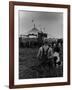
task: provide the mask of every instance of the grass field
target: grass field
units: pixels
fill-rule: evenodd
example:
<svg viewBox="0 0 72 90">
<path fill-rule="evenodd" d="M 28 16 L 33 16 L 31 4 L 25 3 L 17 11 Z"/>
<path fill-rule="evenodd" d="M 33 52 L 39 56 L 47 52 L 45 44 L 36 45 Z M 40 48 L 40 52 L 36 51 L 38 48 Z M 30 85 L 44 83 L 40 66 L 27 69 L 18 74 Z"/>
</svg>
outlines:
<svg viewBox="0 0 72 90">
<path fill-rule="evenodd" d="M 41 78 L 50 77 L 48 78 L 53 77 L 62 77 L 63 75 L 63 66 L 61 66 L 58 68 L 51 68 L 50 70 L 48 65 L 46 65 L 43 69 L 43 67 L 39 65 L 39 60 L 37 60 L 37 56 L 38 48 L 20 48 L 19 51 L 19 79 L 23 79 L 36 78 Z"/>
</svg>

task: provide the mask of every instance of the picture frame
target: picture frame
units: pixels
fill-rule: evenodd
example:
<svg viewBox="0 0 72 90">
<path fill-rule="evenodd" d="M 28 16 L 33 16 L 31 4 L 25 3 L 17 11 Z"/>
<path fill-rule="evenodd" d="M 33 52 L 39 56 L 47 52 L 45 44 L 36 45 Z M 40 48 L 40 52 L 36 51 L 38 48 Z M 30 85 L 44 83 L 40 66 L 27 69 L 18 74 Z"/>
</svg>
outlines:
<svg viewBox="0 0 72 90">
<path fill-rule="evenodd" d="M 38 87 L 53 86 L 59 86 L 66 85 L 70 85 L 70 5 L 58 4 L 41 3 L 26 2 L 22 2 L 10 1 L 9 4 L 9 87 L 10 89 L 15 88 L 23 88 Z M 63 40 L 66 40 L 62 42 L 64 43 L 65 41 L 66 43 L 65 42 L 66 46 L 63 45 L 63 46 L 65 49 L 63 51 L 63 57 L 65 58 L 62 58 L 67 60 L 65 61 L 64 59 L 63 66 L 64 64 L 63 68 L 64 67 L 63 72 L 64 72 L 62 78 L 55 79 L 55 78 L 53 79 L 52 77 L 50 80 L 52 80 L 53 81 L 49 82 L 49 79 L 41 78 L 37 80 L 37 78 L 31 79 L 33 78 L 29 79 L 24 79 L 28 81 L 24 81 L 23 82 L 24 78 L 21 83 L 21 80 L 17 81 L 19 80 L 16 81 L 16 79 L 19 79 L 19 75 L 16 76 L 16 73 L 19 74 L 18 70 L 19 71 L 18 67 L 19 69 L 19 66 L 17 66 L 17 69 L 16 66 L 17 65 L 19 65 L 19 63 L 17 63 L 18 58 L 19 58 L 18 54 L 19 54 L 18 46 L 17 44 L 19 43 L 17 39 L 18 39 L 18 34 L 19 34 L 18 32 L 20 31 L 18 31 L 20 27 L 19 28 L 19 23 L 18 23 L 19 21 L 18 16 L 19 18 L 18 10 L 23 10 L 29 12 L 27 11 L 32 11 L 37 12 L 35 11 L 42 12 L 57 12 L 55 13 L 60 12 L 64 13 L 62 14 L 67 16 L 65 16 L 67 18 L 64 18 L 64 16 L 63 17 L 64 19 L 63 20 L 63 29 L 66 29 L 66 34 L 64 31 L 63 34 L 64 34 L 63 37 L 64 39 L 66 35 L 66 39 Z M 20 83 L 15 83 L 15 81 L 18 82 L 20 81 Z M 61 80 L 59 81 L 57 83 L 57 80 Z M 34 20 L 31 21 L 34 22 Z M 66 68 L 66 70 L 65 70 L 64 69 Z M 64 77 L 64 81 L 63 78 L 63 77 Z M 66 48 L 66 52 L 65 50 Z M 64 71 L 66 71 L 65 73 Z M 65 77 L 64 75 L 66 75 Z M 64 10 L 66 11 L 63 11 Z M 67 21 L 64 21 L 65 20 Z M 16 48 L 18 49 L 15 49 Z"/>
</svg>

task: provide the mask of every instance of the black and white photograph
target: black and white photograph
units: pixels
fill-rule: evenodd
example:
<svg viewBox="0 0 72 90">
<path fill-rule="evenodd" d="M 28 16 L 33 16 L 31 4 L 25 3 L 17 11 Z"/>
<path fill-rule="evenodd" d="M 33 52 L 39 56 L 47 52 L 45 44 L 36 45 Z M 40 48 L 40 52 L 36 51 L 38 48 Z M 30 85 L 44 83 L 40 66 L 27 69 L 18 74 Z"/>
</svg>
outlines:
<svg viewBox="0 0 72 90">
<path fill-rule="evenodd" d="M 47 4 L 22 2 L 10 2 L 9 7 L 9 17 L 10 39 L 10 44 L 9 42 L 10 50 L 10 57 L 9 66 L 9 87 L 12 88 L 34 87 L 49 86 L 68 85 L 70 84 L 70 6 L 68 5 L 51 4 Z"/>
<path fill-rule="evenodd" d="M 19 79 L 23 79 L 38 78 L 48 78 L 59 77 L 63 77 L 63 13 L 51 12 L 41 12 L 27 11 L 21 10 L 19 11 L 18 12 L 19 28 Z"/>
</svg>

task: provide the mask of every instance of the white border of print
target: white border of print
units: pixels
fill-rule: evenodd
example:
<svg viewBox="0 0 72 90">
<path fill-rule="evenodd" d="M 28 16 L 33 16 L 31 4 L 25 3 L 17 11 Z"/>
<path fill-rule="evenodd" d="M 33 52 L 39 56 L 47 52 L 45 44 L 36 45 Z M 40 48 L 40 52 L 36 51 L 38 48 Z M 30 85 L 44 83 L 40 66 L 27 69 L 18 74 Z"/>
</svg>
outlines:
<svg viewBox="0 0 72 90">
<path fill-rule="evenodd" d="M 52 8 L 48 7 L 47 8 L 45 7 L 40 7 L 26 6 L 15 6 L 14 9 L 14 18 L 15 16 L 14 25 L 14 32 L 15 30 L 14 37 L 14 68 L 15 66 L 14 71 L 14 85 L 31 84 L 46 83 L 53 83 L 56 82 L 54 83 L 59 82 L 67 82 L 67 66 L 68 68 L 67 63 L 67 9 L 58 8 L 54 8 L 50 7 Z M 18 38 L 18 11 L 21 10 L 35 11 L 50 12 L 62 12 L 63 14 L 63 77 L 49 78 L 45 78 L 31 79 L 19 79 L 19 45 L 18 41 L 19 43 Z"/>
</svg>

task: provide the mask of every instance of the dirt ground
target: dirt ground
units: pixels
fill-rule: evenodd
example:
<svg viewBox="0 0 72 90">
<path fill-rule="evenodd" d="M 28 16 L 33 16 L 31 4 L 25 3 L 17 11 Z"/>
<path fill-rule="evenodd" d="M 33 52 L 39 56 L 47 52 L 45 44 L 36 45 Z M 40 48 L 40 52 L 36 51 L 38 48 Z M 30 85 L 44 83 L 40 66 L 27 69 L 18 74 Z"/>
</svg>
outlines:
<svg viewBox="0 0 72 90">
<path fill-rule="evenodd" d="M 44 78 L 48 77 L 46 78 L 55 77 L 62 77 L 63 75 L 63 66 L 59 66 L 58 68 L 52 67 L 54 68 L 51 67 L 50 69 L 48 65 L 47 65 L 44 67 L 42 67 L 39 63 L 39 59 L 38 61 L 37 56 L 38 48 L 20 48 L 19 51 L 19 79 L 23 79 L 36 78 Z"/>
</svg>

